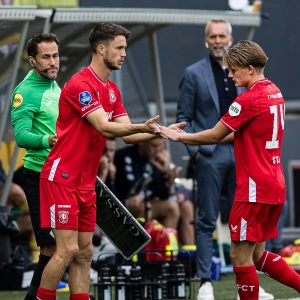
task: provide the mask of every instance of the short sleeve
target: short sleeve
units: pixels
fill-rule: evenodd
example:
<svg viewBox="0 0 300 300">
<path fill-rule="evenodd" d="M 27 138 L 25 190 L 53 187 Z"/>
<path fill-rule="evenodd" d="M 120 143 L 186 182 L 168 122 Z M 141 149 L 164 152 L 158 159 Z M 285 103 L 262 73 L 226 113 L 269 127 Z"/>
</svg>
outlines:
<svg viewBox="0 0 300 300">
<path fill-rule="evenodd" d="M 68 82 L 65 86 L 62 93 L 63 98 L 71 104 L 74 108 L 81 116 L 82 118 L 98 108 L 102 108 L 102 104 L 101 104 L 99 92 L 96 92 L 94 87 L 90 83 L 86 81 L 82 81 L 78 82 L 74 80 Z M 64 101 L 64 99 L 61 100 Z"/>
<path fill-rule="evenodd" d="M 255 96 L 251 93 L 245 92 L 238 96 L 235 100 L 230 106 L 226 114 L 221 118 L 221 122 L 232 131 L 237 131 L 257 115 L 257 100 Z"/>
<path fill-rule="evenodd" d="M 112 118 L 113 120 L 123 116 L 126 116 L 127 114 L 127 112 L 124 106 L 123 105 L 122 97 L 118 89 L 117 88 L 116 95 L 116 101 L 114 109 L 114 112 Z"/>
</svg>

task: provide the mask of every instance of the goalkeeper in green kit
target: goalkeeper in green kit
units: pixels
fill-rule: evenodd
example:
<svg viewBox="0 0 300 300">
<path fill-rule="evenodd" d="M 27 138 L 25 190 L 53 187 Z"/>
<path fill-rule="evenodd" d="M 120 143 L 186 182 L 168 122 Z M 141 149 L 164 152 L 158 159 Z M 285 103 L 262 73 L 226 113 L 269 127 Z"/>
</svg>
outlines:
<svg viewBox="0 0 300 300">
<path fill-rule="evenodd" d="M 61 90 L 55 80 L 59 69 L 59 55 L 58 51 L 59 41 L 54 34 L 37 34 L 30 39 L 27 44 L 28 59 L 33 68 L 19 85 L 14 89 L 11 99 L 11 119 L 14 130 L 17 146 L 27 149 L 24 158 L 24 169 L 22 175 L 22 187 L 25 192 L 28 204 L 33 227 L 37 244 L 40 248 L 40 254 L 29 289 L 24 300 L 35 300 L 37 290 L 40 284 L 42 273 L 46 265 L 55 251 L 56 247 L 55 240 L 51 234 L 51 229 L 40 228 L 40 203 L 39 178 L 42 167 L 51 149 L 57 140 L 56 131 L 56 122 L 58 115 L 58 102 Z M 58 288 L 58 291 L 60 286 L 68 290 L 68 286 L 61 283 Z"/>
</svg>

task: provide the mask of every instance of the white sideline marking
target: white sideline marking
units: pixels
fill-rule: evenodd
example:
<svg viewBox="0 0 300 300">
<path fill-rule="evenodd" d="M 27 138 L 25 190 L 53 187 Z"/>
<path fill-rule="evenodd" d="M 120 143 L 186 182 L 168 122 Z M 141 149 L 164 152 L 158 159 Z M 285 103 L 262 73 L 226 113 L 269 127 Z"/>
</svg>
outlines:
<svg viewBox="0 0 300 300">
<path fill-rule="evenodd" d="M 281 299 L 275 299 L 278 300 L 300 300 L 300 298 L 283 298 Z"/>
</svg>

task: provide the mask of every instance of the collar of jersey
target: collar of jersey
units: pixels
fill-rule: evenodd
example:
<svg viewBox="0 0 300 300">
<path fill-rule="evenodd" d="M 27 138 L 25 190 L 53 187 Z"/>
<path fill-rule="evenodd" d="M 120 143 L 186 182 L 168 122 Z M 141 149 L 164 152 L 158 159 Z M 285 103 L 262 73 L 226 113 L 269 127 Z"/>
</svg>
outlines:
<svg viewBox="0 0 300 300">
<path fill-rule="evenodd" d="M 109 81 L 104 82 L 99 78 L 93 69 L 89 66 L 88 68 L 95 78 L 99 81 L 101 82 L 99 83 L 102 83 L 105 87 L 106 85 L 108 82 Z"/>
<path fill-rule="evenodd" d="M 268 81 L 270 81 L 266 78 L 259 80 L 253 83 L 249 89 L 250 89 L 254 88 L 257 84 L 262 83 Z"/>
<path fill-rule="evenodd" d="M 51 79 L 42 77 L 35 74 L 34 70 L 30 70 L 32 71 L 29 71 L 28 76 L 31 76 L 35 78 L 35 80 L 43 82 L 52 83 L 56 80 L 55 79 Z"/>
</svg>

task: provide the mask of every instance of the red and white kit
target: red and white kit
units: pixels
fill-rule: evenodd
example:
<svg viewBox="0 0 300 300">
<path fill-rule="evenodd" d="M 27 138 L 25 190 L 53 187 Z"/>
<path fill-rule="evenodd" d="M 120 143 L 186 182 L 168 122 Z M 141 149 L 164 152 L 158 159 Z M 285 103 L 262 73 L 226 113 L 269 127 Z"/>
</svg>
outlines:
<svg viewBox="0 0 300 300">
<path fill-rule="evenodd" d="M 103 82 L 90 67 L 88 67 L 77 73 L 66 83 L 62 91 L 59 102 L 59 114 L 56 127 L 57 131 L 58 139 L 45 163 L 41 173 L 41 227 L 64 228 L 76 227 L 78 223 L 78 208 L 82 209 L 82 205 L 87 205 L 94 208 L 93 209 L 95 215 L 95 200 L 88 199 L 88 201 L 81 195 L 74 196 L 78 190 L 93 191 L 99 163 L 105 145 L 106 139 L 84 118 L 90 113 L 99 108 L 103 108 L 107 115 L 108 120 L 112 121 L 117 118 L 122 116 L 126 116 L 127 112 L 123 106 L 120 93 L 116 85 L 110 80 Z M 90 221 L 90 231 L 94 230 L 95 222 L 95 218 Z M 62 185 L 59 189 L 66 189 L 65 194 L 61 190 L 58 195 L 57 184 Z M 61 215 L 69 220 L 62 221 Z M 51 192 L 52 189 L 57 191 Z M 70 190 L 73 190 L 72 195 Z"/>
<path fill-rule="evenodd" d="M 284 100 L 280 91 L 272 82 L 267 79 L 263 79 L 254 83 L 247 91 L 239 95 L 229 108 L 229 110 L 221 120 L 223 124 L 234 132 L 234 146 L 236 162 L 237 185 L 234 202 L 230 218 L 230 222 L 234 230 L 230 229 L 234 241 L 244 239 L 251 240 L 249 235 L 242 234 L 240 231 L 242 226 L 245 230 L 251 221 L 246 218 L 255 218 L 255 211 L 247 215 L 235 206 L 240 202 L 268 204 L 280 204 L 277 209 L 281 211 L 282 205 L 285 201 L 286 197 L 285 183 L 281 160 L 280 160 L 284 127 L 284 115 L 285 111 Z M 266 208 L 266 217 L 273 217 L 268 215 L 269 208 Z M 261 205 L 261 209 L 268 206 Z M 281 214 L 276 213 L 274 218 Z M 238 233 L 242 236 L 237 237 Z"/>
</svg>

